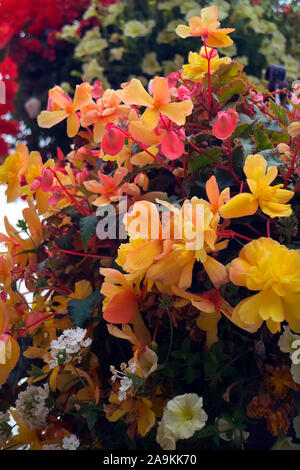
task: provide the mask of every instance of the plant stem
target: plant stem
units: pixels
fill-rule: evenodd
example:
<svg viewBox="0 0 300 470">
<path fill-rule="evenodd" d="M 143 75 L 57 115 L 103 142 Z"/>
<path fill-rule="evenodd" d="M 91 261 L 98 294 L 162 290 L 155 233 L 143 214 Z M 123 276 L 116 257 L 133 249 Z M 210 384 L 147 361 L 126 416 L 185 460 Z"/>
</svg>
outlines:
<svg viewBox="0 0 300 470">
<path fill-rule="evenodd" d="M 208 92 L 209 108 L 208 112 L 209 122 L 211 119 L 211 107 L 212 99 L 211 82 L 210 63 L 211 58 L 207 50 L 206 42 L 204 39 L 204 45 L 206 57 L 208 65 Z"/>
</svg>

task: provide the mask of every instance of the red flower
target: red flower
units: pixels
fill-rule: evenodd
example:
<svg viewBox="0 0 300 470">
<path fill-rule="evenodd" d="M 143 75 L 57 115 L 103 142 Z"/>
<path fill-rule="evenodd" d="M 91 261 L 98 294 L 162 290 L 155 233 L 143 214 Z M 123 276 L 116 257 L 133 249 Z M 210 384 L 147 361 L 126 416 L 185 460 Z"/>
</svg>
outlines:
<svg viewBox="0 0 300 470">
<path fill-rule="evenodd" d="M 218 116 L 213 126 L 213 133 L 217 138 L 221 139 L 225 139 L 229 137 L 233 132 L 236 126 L 236 124 L 239 118 L 237 112 L 229 108 L 227 111 L 224 111 L 218 112 Z"/>
</svg>

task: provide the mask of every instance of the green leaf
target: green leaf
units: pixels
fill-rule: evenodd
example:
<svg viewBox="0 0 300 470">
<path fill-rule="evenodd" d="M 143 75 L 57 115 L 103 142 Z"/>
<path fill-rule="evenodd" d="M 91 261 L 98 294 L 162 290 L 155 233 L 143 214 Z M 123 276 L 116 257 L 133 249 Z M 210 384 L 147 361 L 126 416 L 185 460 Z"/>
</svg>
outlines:
<svg viewBox="0 0 300 470">
<path fill-rule="evenodd" d="M 232 139 L 234 139 L 238 137 L 243 137 L 241 138 L 248 139 L 251 135 L 252 131 L 254 127 L 257 123 L 256 121 L 247 121 L 237 125 L 233 133 L 232 134 Z"/>
<path fill-rule="evenodd" d="M 248 138 L 248 139 L 240 137 L 241 138 L 236 139 L 236 141 L 240 143 L 242 148 L 244 157 L 243 162 L 244 163 L 246 157 L 254 152 L 255 145 L 252 140 Z M 234 155 L 233 157 L 233 164 L 234 162 Z M 238 149 L 240 148 L 239 146 Z"/>
<path fill-rule="evenodd" d="M 79 327 L 83 328 L 89 318 L 92 314 L 95 308 L 96 304 L 99 300 L 101 296 L 100 290 L 96 290 L 89 296 L 84 299 L 73 299 L 68 302 L 67 306 L 70 317 L 75 327 Z"/>
<path fill-rule="evenodd" d="M 90 238 L 94 236 L 96 232 L 96 228 L 98 220 L 96 215 L 92 215 L 90 216 L 82 217 L 80 220 L 80 229 L 82 241 L 85 251 L 87 251 L 88 243 Z"/>
<path fill-rule="evenodd" d="M 273 112 L 278 119 L 286 126 L 288 125 L 288 122 L 287 111 L 283 106 L 279 105 L 273 101 L 271 100 L 269 100 L 269 104 L 272 109 Z"/>
<path fill-rule="evenodd" d="M 43 375 L 44 373 L 42 369 L 32 364 L 31 367 L 31 368 L 28 372 L 28 374 L 30 377 L 37 378 Z"/>
<path fill-rule="evenodd" d="M 201 153 L 200 153 L 194 157 L 193 158 L 188 164 L 190 172 L 192 173 L 196 171 L 198 169 L 207 165 L 211 163 L 213 163 L 211 159 L 205 155 Z M 220 160 L 221 155 L 223 155 L 224 151 L 219 147 L 213 147 L 209 148 L 205 148 L 205 153 L 213 158 L 218 161 Z"/>
<path fill-rule="evenodd" d="M 248 84 L 238 77 L 237 79 L 234 79 L 230 82 L 219 89 L 218 93 L 218 97 L 220 102 L 226 102 L 230 100 L 234 95 L 244 95 L 248 88 Z"/>
<path fill-rule="evenodd" d="M 244 66 L 238 63 L 233 60 L 228 64 L 222 64 L 218 69 L 211 77 L 211 82 L 214 88 L 218 89 L 227 84 L 231 82 L 233 78 L 244 77 L 246 81 L 247 79 L 245 75 L 242 71 Z M 208 84 L 207 76 L 204 77 L 203 83 L 203 87 L 206 88 Z"/>
<path fill-rule="evenodd" d="M 273 148 L 272 142 L 269 139 L 267 135 L 264 131 L 262 127 L 262 123 L 255 128 L 254 135 L 253 137 L 257 145 L 256 146 L 256 152 L 258 152 L 262 150 Z"/>
</svg>

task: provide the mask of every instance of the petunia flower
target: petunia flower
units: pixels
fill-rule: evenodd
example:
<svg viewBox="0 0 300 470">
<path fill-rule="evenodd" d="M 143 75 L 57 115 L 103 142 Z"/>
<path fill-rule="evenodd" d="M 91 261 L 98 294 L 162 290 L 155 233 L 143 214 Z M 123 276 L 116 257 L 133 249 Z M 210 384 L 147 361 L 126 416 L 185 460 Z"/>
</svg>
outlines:
<svg viewBox="0 0 300 470">
<path fill-rule="evenodd" d="M 178 125 L 185 125 L 186 116 L 191 114 L 193 108 L 193 104 L 191 100 L 187 100 L 180 102 L 171 102 L 171 97 L 168 85 L 168 79 L 156 76 L 153 80 L 152 85 L 153 96 L 150 95 L 145 89 L 139 80 L 133 79 L 121 90 L 117 91 L 118 95 L 125 104 L 131 105 L 144 106 L 147 108 L 141 117 L 142 121 L 148 128 L 153 129 L 159 124 L 160 114 L 166 116 Z"/>
<path fill-rule="evenodd" d="M 230 46 L 233 42 L 228 35 L 236 29 L 231 28 L 219 29 L 220 24 L 218 20 L 218 11 L 216 6 L 211 6 L 201 10 L 201 18 L 197 16 L 192 17 L 189 21 L 189 26 L 183 25 L 178 25 L 175 31 L 182 38 L 192 37 L 196 37 L 201 36 L 203 41 L 205 41 L 208 46 L 213 47 L 226 47 Z"/>
<path fill-rule="evenodd" d="M 78 111 L 92 101 L 91 93 L 93 88 L 89 83 L 85 82 L 83 84 L 77 85 L 73 101 L 68 97 L 60 87 L 56 86 L 49 91 L 49 108 L 54 108 L 41 112 L 38 117 L 38 123 L 41 128 L 50 128 L 67 118 L 67 135 L 71 138 L 77 134 L 80 126 L 79 117 L 76 111 Z"/>
<path fill-rule="evenodd" d="M 287 217 L 291 215 L 292 211 L 291 206 L 286 204 L 294 195 L 293 191 L 282 189 L 283 184 L 271 186 L 272 181 L 277 177 L 278 171 L 277 167 L 271 165 L 267 170 L 267 162 L 261 154 L 249 155 L 246 159 L 244 170 L 251 193 L 241 193 L 235 196 L 218 210 L 220 214 L 225 219 L 248 216 L 256 213 L 259 206 L 263 212 L 271 217 Z"/>
<path fill-rule="evenodd" d="M 168 448 L 174 450 L 176 440 L 181 439 L 187 439 L 193 436 L 195 432 L 201 429 L 205 426 L 208 417 L 203 408 L 203 398 L 194 393 L 187 393 L 185 394 L 176 396 L 171 400 L 169 400 L 165 408 L 162 419 L 159 426 L 157 437 L 157 441 L 164 449 Z M 173 442 L 173 447 L 169 445 Z M 168 438 L 171 442 L 168 444 Z"/>
</svg>

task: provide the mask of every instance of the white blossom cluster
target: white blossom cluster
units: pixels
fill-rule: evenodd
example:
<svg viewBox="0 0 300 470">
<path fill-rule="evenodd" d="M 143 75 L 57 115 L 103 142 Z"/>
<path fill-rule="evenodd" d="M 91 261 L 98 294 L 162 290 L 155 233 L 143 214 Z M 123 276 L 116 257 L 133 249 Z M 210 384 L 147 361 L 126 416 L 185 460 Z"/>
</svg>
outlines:
<svg viewBox="0 0 300 470">
<path fill-rule="evenodd" d="M 9 424 L 10 419 L 10 415 L 8 411 L 4 412 L 0 412 L 0 446 L 4 446 L 11 435 L 11 432 L 12 428 Z"/>
<path fill-rule="evenodd" d="M 46 418 L 49 412 L 49 410 L 45 402 L 49 395 L 49 385 L 44 383 L 43 387 L 37 387 L 32 385 L 28 386 L 26 390 L 22 392 L 20 392 L 16 401 L 16 411 L 19 418 L 31 430 L 35 429 L 39 429 L 45 426 L 46 422 Z"/>
<path fill-rule="evenodd" d="M 73 358 L 80 352 L 81 348 L 85 348 L 90 346 L 92 342 L 91 337 L 84 340 L 87 330 L 77 327 L 78 328 L 64 330 L 62 334 L 55 340 L 51 340 L 51 348 L 50 353 L 53 359 L 49 361 L 49 365 L 51 369 L 52 369 L 58 365 L 67 363 L 72 361 Z"/>
<path fill-rule="evenodd" d="M 118 371 L 114 366 L 110 366 L 110 370 L 113 375 L 112 375 L 111 379 L 113 383 L 118 379 L 120 379 L 120 385 L 119 390 L 118 397 L 120 401 L 124 401 L 126 399 L 128 391 L 132 387 L 133 383 L 132 379 L 127 375 L 130 374 L 134 374 L 136 371 L 136 366 L 135 362 L 131 361 L 131 363 L 129 360 L 128 366 L 126 363 L 122 363 L 120 366 L 121 371 Z"/>
</svg>

